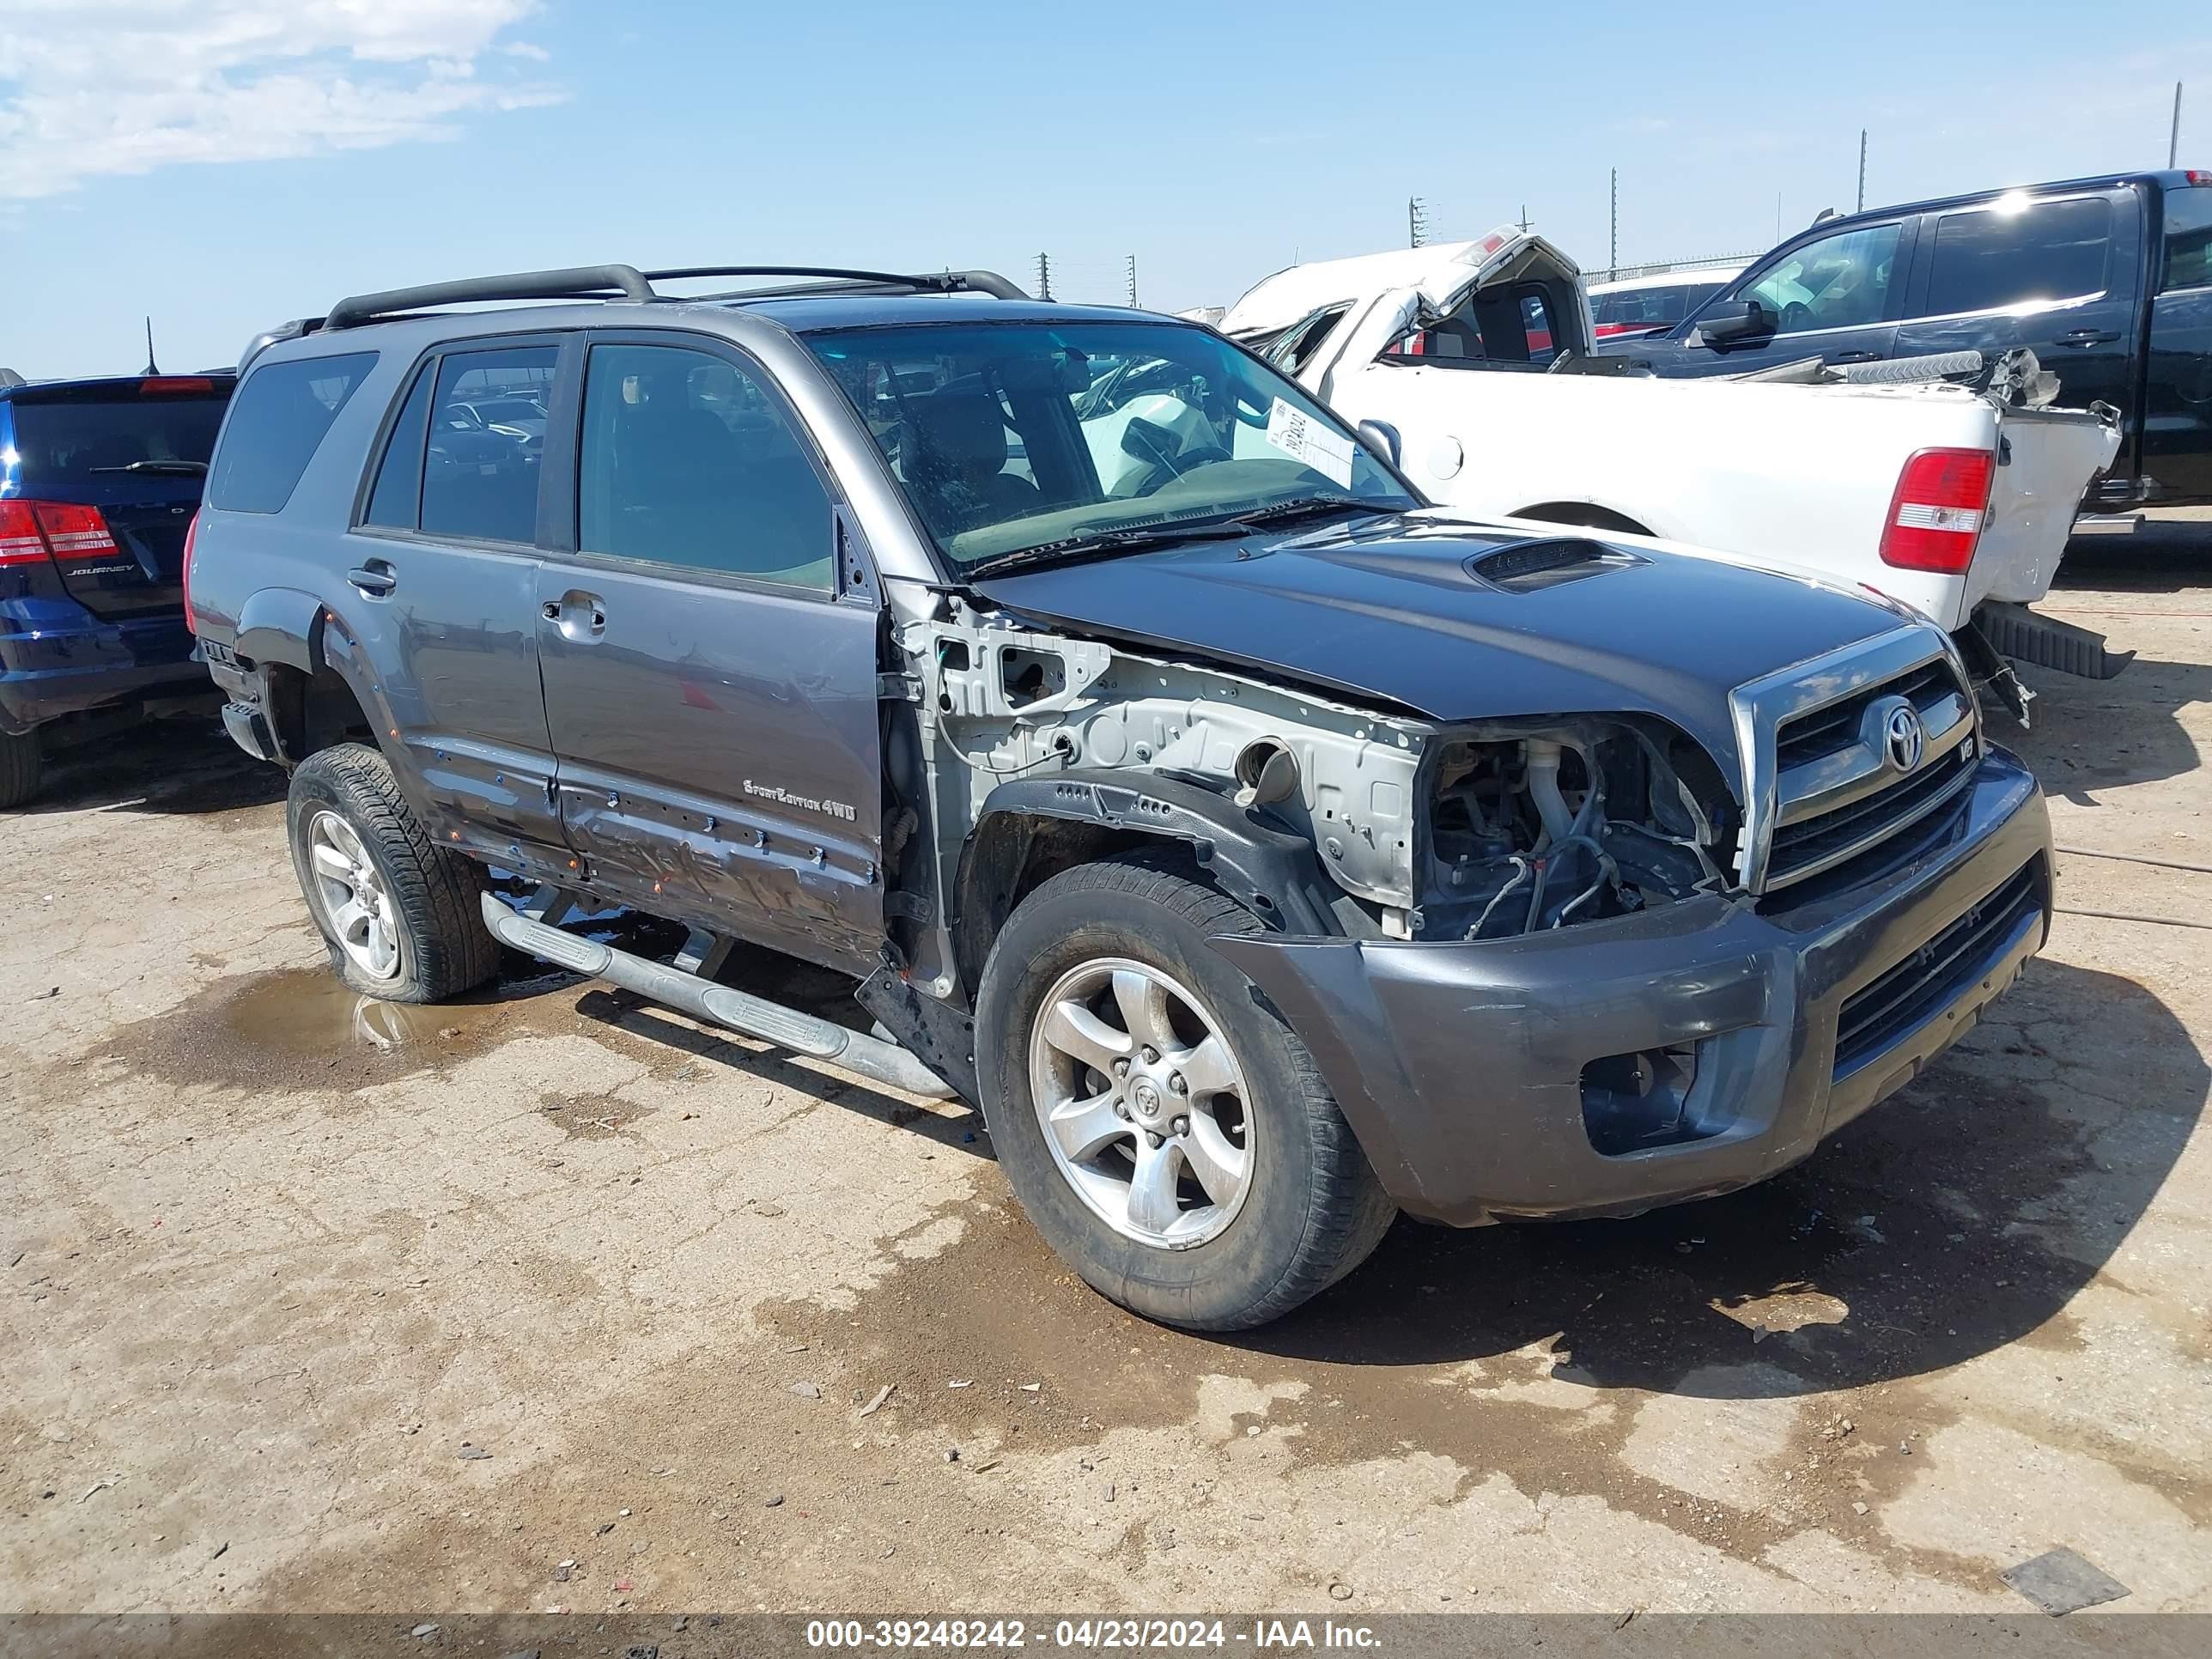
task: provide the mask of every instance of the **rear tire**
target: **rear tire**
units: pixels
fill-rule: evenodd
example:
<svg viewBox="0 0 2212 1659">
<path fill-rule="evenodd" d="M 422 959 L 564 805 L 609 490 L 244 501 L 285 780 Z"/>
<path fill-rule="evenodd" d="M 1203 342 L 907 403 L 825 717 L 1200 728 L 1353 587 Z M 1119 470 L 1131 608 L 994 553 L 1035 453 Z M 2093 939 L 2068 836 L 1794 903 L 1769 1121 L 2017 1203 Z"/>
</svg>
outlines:
<svg viewBox="0 0 2212 1659">
<path fill-rule="evenodd" d="M 382 753 L 363 744 L 348 742 L 317 752 L 294 770 L 288 796 L 288 830 L 295 871 L 311 915 L 325 941 L 335 970 L 349 986 L 367 995 L 402 1003 L 434 1002 L 459 995 L 489 981 L 497 971 L 500 947 L 483 923 L 478 903 L 488 882 L 483 866 L 434 841 L 410 809 Z"/>
<path fill-rule="evenodd" d="M 1096 1290 L 1144 1316 L 1189 1329 L 1246 1329 L 1280 1317 L 1352 1270 L 1376 1247 L 1396 1213 L 1304 1046 L 1251 982 L 1206 942 L 1212 935 L 1264 932 L 1258 918 L 1164 855 L 1144 853 L 1070 869 L 1042 884 L 1015 911 L 994 944 L 981 985 L 976 1048 L 982 1103 L 1000 1160 L 1022 1205 L 1048 1243 Z"/>
<path fill-rule="evenodd" d="M 9 810 L 30 801 L 37 793 L 42 781 L 43 754 L 40 735 L 35 730 L 21 736 L 0 734 L 0 810 Z"/>
</svg>

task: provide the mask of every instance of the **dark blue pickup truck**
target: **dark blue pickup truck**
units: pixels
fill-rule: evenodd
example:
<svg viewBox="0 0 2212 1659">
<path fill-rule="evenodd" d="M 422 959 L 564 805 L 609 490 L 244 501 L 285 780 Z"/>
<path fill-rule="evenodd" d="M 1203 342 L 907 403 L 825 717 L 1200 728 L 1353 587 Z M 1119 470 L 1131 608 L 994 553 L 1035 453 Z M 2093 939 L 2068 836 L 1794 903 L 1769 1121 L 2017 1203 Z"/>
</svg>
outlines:
<svg viewBox="0 0 2212 1659">
<path fill-rule="evenodd" d="M 92 729 L 95 714 L 131 711 L 152 699 L 205 693 L 206 681 L 185 620 L 184 565 L 186 538 L 201 497 L 209 458 L 236 378 L 229 374 L 137 376 L 33 382 L 0 370 L 0 810 L 19 805 L 37 792 L 47 750 L 58 736 Z"/>
<path fill-rule="evenodd" d="M 2060 377 L 2059 403 L 2077 408 L 2100 400 L 2122 411 L 2125 437 L 2118 461 L 2092 487 L 2084 506 L 2097 510 L 2212 503 L 2212 170 L 2121 174 L 1984 191 L 1826 219 L 1778 246 L 1668 331 L 1601 343 L 1600 355 L 1632 357 L 1664 377 L 1739 374 L 1817 355 L 1837 365 L 1978 349 L 1990 356 L 2025 346 Z"/>
</svg>

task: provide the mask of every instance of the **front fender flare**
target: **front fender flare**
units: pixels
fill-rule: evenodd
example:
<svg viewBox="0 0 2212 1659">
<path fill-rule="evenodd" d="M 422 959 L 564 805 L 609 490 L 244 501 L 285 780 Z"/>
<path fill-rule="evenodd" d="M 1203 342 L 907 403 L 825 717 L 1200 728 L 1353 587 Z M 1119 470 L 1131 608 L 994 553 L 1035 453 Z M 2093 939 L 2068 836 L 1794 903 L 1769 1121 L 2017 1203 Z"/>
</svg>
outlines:
<svg viewBox="0 0 2212 1659">
<path fill-rule="evenodd" d="M 980 849 L 988 845 L 994 820 L 1042 818 L 1085 823 L 1188 844 L 1201 869 L 1273 928 L 1302 936 L 1335 936 L 1343 933 L 1332 908 L 1333 888 L 1308 840 L 1265 823 L 1225 797 L 1184 779 L 1073 768 L 1048 776 L 1016 778 L 1000 784 L 988 794 L 963 864 L 962 888 L 966 899 Z"/>
</svg>

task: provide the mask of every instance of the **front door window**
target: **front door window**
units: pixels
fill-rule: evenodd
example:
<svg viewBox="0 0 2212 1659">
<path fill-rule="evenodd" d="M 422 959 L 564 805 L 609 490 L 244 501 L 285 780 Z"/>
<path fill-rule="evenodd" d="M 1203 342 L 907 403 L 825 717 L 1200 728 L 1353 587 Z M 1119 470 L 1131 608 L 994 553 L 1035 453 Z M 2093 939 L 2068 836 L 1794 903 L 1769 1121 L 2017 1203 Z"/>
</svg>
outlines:
<svg viewBox="0 0 2212 1659">
<path fill-rule="evenodd" d="M 1753 281 L 1740 297 L 1757 300 L 1778 318 L 1778 335 L 1880 324 L 1887 316 L 1889 286 L 1894 276 L 1899 229 L 1894 223 L 1854 229 L 1816 240 L 1796 248 Z"/>
</svg>

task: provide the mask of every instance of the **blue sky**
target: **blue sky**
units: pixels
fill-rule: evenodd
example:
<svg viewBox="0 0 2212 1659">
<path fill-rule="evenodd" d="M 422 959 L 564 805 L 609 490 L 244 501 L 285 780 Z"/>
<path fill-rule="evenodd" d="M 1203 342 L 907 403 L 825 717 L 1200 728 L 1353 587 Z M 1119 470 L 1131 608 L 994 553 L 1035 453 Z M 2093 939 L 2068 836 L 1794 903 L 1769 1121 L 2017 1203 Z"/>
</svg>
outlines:
<svg viewBox="0 0 2212 1659">
<path fill-rule="evenodd" d="M 1859 128 L 1871 128 L 1869 203 L 2164 162 L 2173 81 L 2186 79 L 2181 162 L 2212 166 L 2212 11 L 2159 0 L 2111 10 L 2031 0 L 2000 6 L 1862 3 L 1785 22 L 1765 9 L 1612 5 L 1402 8 L 1274 4 L 809 4 L 586 0 L 5 0 L 12 27 L 0 35 L 0 362 L 33 375 L 135 369 L 141 315 L 153 313 L 165 368 L 229 362 L 252 331 L 360 290 L 447 276 L 586 262 L 987 265 L 1030 283 L 1039 250 L 1051 253 L 1059 297 L 1119 301 L 1131 253 L 1146 306 L 1224 303 L 1283 264 L 1403 245 L 1407 196 L 1425 199 L 1432 237 L 1470 236 L 1522 211 L 1588 267 L 1607 263 L 1608 167 L 1619 167 L 1623 262 L 1765 247 L 1818 210 L 1853 205 Z"/>
</svg>

